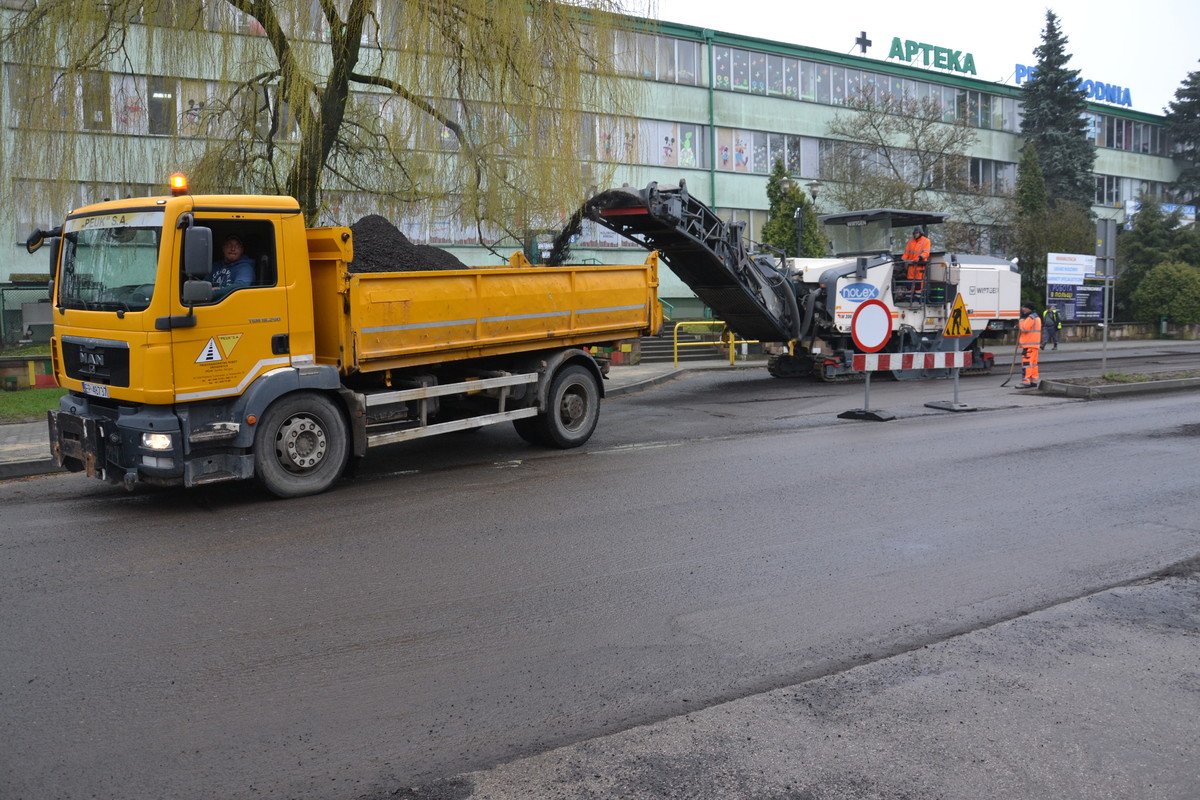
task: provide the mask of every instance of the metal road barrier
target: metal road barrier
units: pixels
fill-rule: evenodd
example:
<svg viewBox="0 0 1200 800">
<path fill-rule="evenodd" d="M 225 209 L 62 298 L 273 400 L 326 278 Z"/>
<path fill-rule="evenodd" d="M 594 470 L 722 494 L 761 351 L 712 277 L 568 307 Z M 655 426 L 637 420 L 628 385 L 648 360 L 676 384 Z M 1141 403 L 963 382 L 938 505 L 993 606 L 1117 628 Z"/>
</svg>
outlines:
<svg viewBox="0 0 1200 800">
<path fill-rule="evenodd" d="M 735 333 L 727 328 L 722 320 L 686 321 L 676 323 L 673 329 L 673 363 L 674 367 L 679 367 L 679 347 L 712 347 L 718 345 L 728 345 L 729 359 L 730 366 L 734 366 L 736 354 L 736 345 L 743 344 L 757 344 L 760 340 L 737 339 Z M 679 342 L 680 329 L 686 327 L 711 329 L 717 326 L 722 326 L 718 339 L 692 342 Z"/>
</svg>

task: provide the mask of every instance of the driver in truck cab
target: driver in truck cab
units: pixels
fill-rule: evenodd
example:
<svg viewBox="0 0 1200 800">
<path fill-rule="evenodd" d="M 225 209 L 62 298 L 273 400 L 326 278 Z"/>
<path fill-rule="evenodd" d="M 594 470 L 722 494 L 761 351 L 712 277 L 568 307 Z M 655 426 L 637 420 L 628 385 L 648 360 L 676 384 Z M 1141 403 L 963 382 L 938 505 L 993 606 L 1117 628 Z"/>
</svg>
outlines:
<svg viewBox="0 0 1200 800">
<path fill-rule="evenodd" d="M 245 248 L 240 238 L 231 234 L 225 238 L 222 247 L 222 259 L 214 261 L 210 281 L 214 289 L 222 289 L 225 294 L 236 288 L 250 286 L 254 280 L 254 263 L 245 253 Z"/>
</svg>

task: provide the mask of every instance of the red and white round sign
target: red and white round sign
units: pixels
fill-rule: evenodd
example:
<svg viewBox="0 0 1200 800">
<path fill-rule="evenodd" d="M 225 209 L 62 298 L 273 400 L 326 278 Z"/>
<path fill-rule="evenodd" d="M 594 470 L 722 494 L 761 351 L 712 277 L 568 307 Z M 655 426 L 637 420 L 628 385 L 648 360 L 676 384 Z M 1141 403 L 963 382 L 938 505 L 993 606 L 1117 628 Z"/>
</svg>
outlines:
<svg viewBox="0 0 1200 800">
<path fill-rule="evenodd" d="M 854 343 L 862 351 L 868 353 L 877 352 L 883 348 L 890 338 L 892 330 L 891 314 L 886 304 L 876 298 L 862 302 L 854 313 L 851 323 L 851 332 Z"/>
</svg>

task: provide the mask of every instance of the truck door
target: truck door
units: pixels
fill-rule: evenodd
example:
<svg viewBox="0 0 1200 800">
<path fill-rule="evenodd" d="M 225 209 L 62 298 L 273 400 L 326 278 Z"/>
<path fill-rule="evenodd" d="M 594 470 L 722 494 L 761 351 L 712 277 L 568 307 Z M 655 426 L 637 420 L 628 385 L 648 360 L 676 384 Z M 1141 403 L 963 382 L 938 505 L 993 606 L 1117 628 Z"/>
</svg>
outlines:
<svg viewBox="0 0 1200 800">
<path fill-rule="evenodd" d="M 214 272 L 214 295 L 211 302 L 194 307 L 195 326 L 173 328 L 172 355 L 177 403 L 239 396 L 256 377 L 270 370 L 290 364 L 287 292 L 278 256 L 282 251 L 277 220 L 258 218 L 207 217 L 197 213 L 195 223 L 213 230 Z M 180 302 L 183 278 L 181 269 L 175 289 L 176 302 Z M 238 242 L 241 253 L 231 243 Z"/>
</svg>

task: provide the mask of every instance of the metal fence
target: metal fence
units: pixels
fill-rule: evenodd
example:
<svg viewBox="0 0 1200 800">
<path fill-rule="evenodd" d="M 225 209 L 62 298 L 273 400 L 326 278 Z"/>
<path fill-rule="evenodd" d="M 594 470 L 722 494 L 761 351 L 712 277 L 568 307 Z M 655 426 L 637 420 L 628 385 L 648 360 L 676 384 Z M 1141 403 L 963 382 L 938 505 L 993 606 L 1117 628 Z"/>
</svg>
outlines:
<svg viewBox="0 0 1200 800">
<path fill-rule="evenodd" d="M 48 324 L 31 324 L 32 320 L 27 318 L 25 306 L 29 304 L 49 303 L 49 292 L 47 286 L 24 286 L 0 284 L 0 346 L 12 346 L 24 339 L 32 337 L 35 341 L 43 339 L 43 333 L 48 342 Z M 49 315 L 33 315 L 38 318 Z"/>
</svg>

